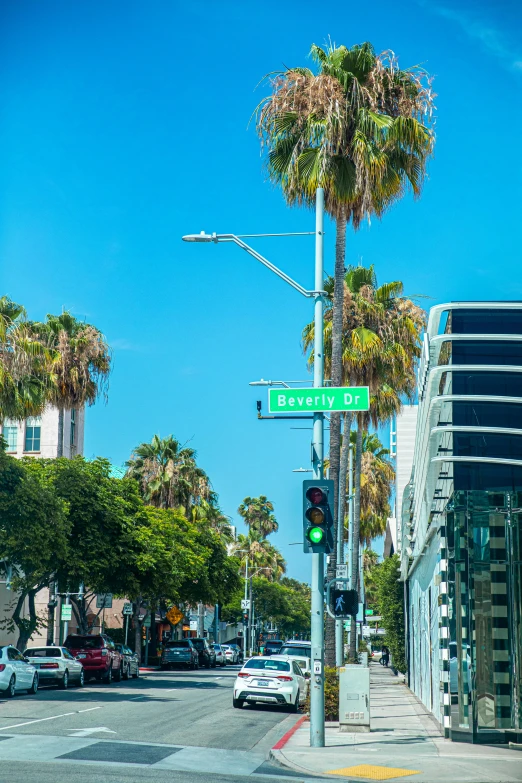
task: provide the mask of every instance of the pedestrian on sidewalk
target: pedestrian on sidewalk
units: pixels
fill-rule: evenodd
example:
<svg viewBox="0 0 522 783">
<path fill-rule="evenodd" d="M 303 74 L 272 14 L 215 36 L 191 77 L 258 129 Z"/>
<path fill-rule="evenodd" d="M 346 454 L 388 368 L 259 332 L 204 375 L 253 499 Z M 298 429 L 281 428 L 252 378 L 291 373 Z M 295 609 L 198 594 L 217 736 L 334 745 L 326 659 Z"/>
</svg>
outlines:
<svg viewBox="0 0 522 783">
<path fill-rule="evenodd" d="M 382 665 L 387 667 L 389 663 L 390 652 L 388 646 L 384 645 L 381 650 L 381 663 Z"/>
</svg>

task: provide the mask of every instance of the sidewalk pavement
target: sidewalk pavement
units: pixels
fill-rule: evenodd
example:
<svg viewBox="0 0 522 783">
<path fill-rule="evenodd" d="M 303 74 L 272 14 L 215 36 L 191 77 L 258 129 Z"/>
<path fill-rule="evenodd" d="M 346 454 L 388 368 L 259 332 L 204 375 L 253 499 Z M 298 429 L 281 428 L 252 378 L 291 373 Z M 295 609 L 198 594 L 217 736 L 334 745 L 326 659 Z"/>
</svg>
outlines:
<svg viewBox="0 0 522 783">
<path fill-rule="evenodd" d="M 370 667 L 371 695 L 371 731 L 363 733 L 355 732 L 340 732 L 337 723 L 327 724 L 325 748 L 309 748 L 309 721 L 300 722 L 294 733 L 289 732 L 271 751 L 271 759 L 304 775 L 323 775 L 337 780 L 347 779 L 356 781 L 381 780 L 403 781 L 407 775 L 413 783 L 518 783 L 522 781 L 522 753 L 503 746 L 487 746 L 453 742 L 443 738 L 438 724 L 404 683 L 389 670 L 372 661 Z"/>
</svg>

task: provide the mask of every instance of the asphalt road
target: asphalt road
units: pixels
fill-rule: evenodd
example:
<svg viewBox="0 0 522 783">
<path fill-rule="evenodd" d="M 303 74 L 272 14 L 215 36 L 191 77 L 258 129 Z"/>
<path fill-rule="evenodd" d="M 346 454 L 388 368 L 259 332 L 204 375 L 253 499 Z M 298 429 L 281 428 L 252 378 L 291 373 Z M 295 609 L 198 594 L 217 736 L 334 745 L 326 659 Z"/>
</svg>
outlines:
<svg viewBox="0 0 522 783">
<path fill-rule="evenodd" d="M 260 783 L 264 783 L 266 773 L 282 779 L 281 770 L 266 763 L 269 750 L 292 725 L 298 717 L 276 708 L 267 706 L 247 706 L 240 710 L 232 708 L 232 688 L 239 666 L 221 669 L 186 672 L 145 672 L 138 679 L 109 685 L 90 683 L 82 689 L 57 690 L 53 688 L 41 688 L 36 696 L 21 694 L 11 700 L 0 697 L 0 783 L 42 783 L 116 781 L 197 782 L 206 778 L 216 783 L 234 777 L 235 781 L 256 779 Z"/>
</svg>

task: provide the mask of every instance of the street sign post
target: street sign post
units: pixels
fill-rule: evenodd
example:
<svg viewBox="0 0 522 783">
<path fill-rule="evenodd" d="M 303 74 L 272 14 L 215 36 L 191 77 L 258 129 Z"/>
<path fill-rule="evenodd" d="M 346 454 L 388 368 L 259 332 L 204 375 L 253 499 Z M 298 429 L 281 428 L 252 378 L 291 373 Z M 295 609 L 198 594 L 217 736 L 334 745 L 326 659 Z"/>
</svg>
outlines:
<svg viewBox="0 0 522 783">
<path fill-rule="evenodd" d="M 275 389 L 268 389 L 268 397 L 269 413 L 299 413 L 361 411 L 369 411 L 369 387 L 324 387 L 320 388 L 297 389 L 293 388 Z"/>
<path fill-rule="evenodd" d="M 123 614 L 124 616 L 128 615 L 132 615 L 133 612 L 132 603 L 124 603 L 123 608 Z"/>
<path fill-rule="evenodd" d="M 106 593 L 104 594 L 98 594 L 96 600 L 96 608 L 101 609 L 112 608 L 112 603 L 113 597 L 111 593 Z"/>
</svg>

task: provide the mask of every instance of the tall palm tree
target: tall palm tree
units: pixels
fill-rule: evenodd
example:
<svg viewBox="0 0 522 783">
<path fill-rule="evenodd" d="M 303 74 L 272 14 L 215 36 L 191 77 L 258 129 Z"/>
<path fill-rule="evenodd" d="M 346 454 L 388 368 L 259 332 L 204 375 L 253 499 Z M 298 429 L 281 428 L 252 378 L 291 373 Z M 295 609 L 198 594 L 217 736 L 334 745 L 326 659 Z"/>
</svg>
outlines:
<svg viewBox="0 0 522 783">
<path fill-rule="evenodd" d="M 418 197 L 424 181 L 427 161 L 433 151 L 434 137 L 430 129 L 434 97 L 429 76 L 418 67 L 401 70 L 394 54 L 388 50 L 376 56 L 371 44 L 367 42 L 350 48 L 332 45 L 325 50 L 313 44 L 311 54 L 317 70 L 297 66 L 270 76 L 272 93 L 260 103 L 256 111 L 258 131 L 267 154 L 267 168 L 271 180 L 281 185 L 286 201 L 291 205 L 313 206 L 317 186 L 324 187 L 326 212 L 336 221 L 336 245 L 331 343 L 331 377 L 333 387 L 342 385 L 343 305 L 345 264 L 346 226 L 349 221 L 356 231 L 365 217 L 380 216 L 409 189 Z M 337 506 L 340 459 L 341 418 L 339 414 L 332 414 L 330 430 L 330 475 L 335 483 L 334 536 L 337 529 Z M 330 558 L 329 575 L 335 574 L 335 551 Z"/>
<path fill-rule="evenodd" d="M 258 497 L 246 497 L 238 508 L 238 512 L 245 521 L 251 532 L 257 534 L 263 539 L 278 530 L 278 523 L 274 514 L 274 507 L 271 501 L 268 500 L 266 496 L 261 495 Z"/>
<path fill-rule="evenodd" d="M 366 431 L 362 433 L 361 486 L 361 507 L 359 537 L 359 541 L 369 547 L 374 539 L 385 533 L 387 519 L 390 514 L 389 498 L 395 479 L 395 470 L 389 459 L 389 450 L 384 448 L 376 433 L 370 433 Z M 357 432 L 351 432 L 351 441 L 355 447 Z"/>
<path fill-rule="evenodd" d="M 403 294 L 403 286 L 399 280 L 379 286 L 373 265 L 349 267 L 344 277 L 343 307 L 342 378 L 343 385 L 368 386 L 370 390 L 370 412 L 357 414 L 357 429 L 355 455 L 354 542 L 352 572 L 354 584 L 358 585 L 359 544 L 361 512 L 361 496 L 362 444 L 363 434 L 371 421 L 375 426 L 390 419 L 402 406 L 402 396 L 411 396 L 415 388 L 414 365 L 420 351 L 420 334 L 424 325 L 424 312 Z M 333 343 L 332 335 L 335 306 L 333 294 L 335 284 L 330 277 L 325 283 L 328 298 L 325 310 L 324 343 L 325 366 L 328 372 L 332 365 Z M 348 432 L 351 425 L 351 418 L 346 418 L 343 442 L 342 459 L 343 471 L 340 483 L 343 501 L 346 496 L 346 478 L 349 442 Z M 306 325 L 303 331 L 303 349 L 309 353 L 309 363 L 313 361 L 314 323 Z M 334 659 L 333 627 L 327 620 L 326 653 L 328 661 Z M 346 510 L 341 507 L 342 520 Z"/>
<path fill-rule="evenodd" d="M 277 581 L 286 573 L 286 562 L 277 548 L 265 539 L 250 533 L 247 535 L 239 534 L 233 547 L 231 553 L 233 555 L 237 553 L 241 555 L 241 563 L 244 568 L 247 556 L 249 563 L 249 570 L 252 572 L 259 569 L 259 575 L 263 576 L 271 581 Z"/>
<path fill-rule="evenodd" d="M 127 475 L 138 480 L 143 497 L 148 504 L 161 508 L 177 508 L 182 507 L 187 515 L 191 515 L 191 508 L 204 500 L 212 503 L 215 498 L 207 475 L 196 463 L 196 451 L 190 448 L 183 448 L 178 440 L 171 435 L 163 439 L 154 434 L 151 443 L 143 443 L 136 447 L 127 465 Z"/>
<path fill-rule="evenodd" d="M 111 367 L 111 351 L 103 334 L 94 326 L 79 320 L 68 311 L 64 311 L 59 316 L 48 314 L 45 322 L 31 322 L 30 327 L 31 337 L 45 348 L 51 358 L 50 365 L 50 382 L 46 391 L 46 400 L 59 408 L 59 430 L 58 457 L 63 456 L 64 440 L 64 411 L 94 404 L 101 394 L 107 396 L 108 383 Z"/>
<path fill-rule="evenodd" d="M 26 320 L 25 308 L 3 295 L 0 299 L 0 423 L 6 419 L 22 420 L 28 416 L 39 415 L 45 406 L 47 388 L 50 382 L 49 363 L 51 356 L 38 341 L 34 340 Z"/>
</svg>

